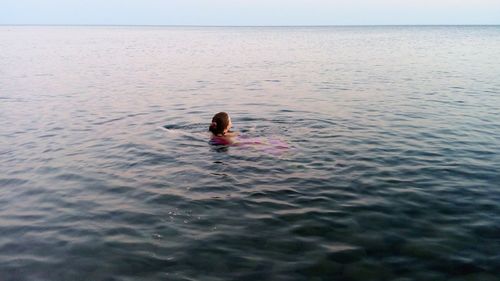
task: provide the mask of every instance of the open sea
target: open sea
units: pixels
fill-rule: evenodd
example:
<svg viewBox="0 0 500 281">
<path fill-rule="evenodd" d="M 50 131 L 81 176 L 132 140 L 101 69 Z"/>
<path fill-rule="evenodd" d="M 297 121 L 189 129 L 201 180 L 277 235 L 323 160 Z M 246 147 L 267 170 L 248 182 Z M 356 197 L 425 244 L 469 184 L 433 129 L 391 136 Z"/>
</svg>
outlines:
<svg viewBox="0 0 500 281">
<path fill-rule="evenodd" d="M 500 280 L 500 26 L 262 27 L 4 26 L 0 26 L 0 281 L 110 280 L 339 280 L 343 281 L 398 280 Z M 231 114 L 234 130 L 247 137 L 279 140 L 289 148 L 277 150 L 268 146 L 210 146 L 207 130 L 213 115 L 221 110 Z"/>
</svg>

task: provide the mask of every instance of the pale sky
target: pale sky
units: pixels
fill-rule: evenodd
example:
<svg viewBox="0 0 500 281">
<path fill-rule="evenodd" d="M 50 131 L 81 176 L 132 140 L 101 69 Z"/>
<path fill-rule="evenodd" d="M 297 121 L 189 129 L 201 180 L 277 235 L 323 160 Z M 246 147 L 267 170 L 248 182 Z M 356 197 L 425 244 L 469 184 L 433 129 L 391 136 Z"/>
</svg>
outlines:
<svg viewBox="0 0 500 281">
<path fill-rule="evenodd" d="M 409 24 L 500 24 L 500 0 L 302 0 L 140 0 L 0 0 L 0 24 L 44 24 L 105 25 L 232 25 L 255 26 L 278 25 L 386 25 Z"/>
</svg>

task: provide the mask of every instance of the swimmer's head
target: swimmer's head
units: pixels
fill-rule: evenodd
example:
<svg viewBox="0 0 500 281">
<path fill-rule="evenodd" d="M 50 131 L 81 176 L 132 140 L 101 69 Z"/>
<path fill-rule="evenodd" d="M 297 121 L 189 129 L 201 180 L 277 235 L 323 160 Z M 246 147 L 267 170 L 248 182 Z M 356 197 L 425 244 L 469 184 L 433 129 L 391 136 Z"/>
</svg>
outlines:
<svg viewBox="0 0 500 281">
<path fill-rule="evenodd" d="M 218 112 L 220 113 L 215 114 L 213 118 L 212 117 L 212 122 L 209 128 L 210 133 L 211 132 L 215 135 L 223 135 L 228 132 L 231 127 L 232 127 L 232 123 L 230 118 L 228 114 L 225 112 Z"/>
</svg>

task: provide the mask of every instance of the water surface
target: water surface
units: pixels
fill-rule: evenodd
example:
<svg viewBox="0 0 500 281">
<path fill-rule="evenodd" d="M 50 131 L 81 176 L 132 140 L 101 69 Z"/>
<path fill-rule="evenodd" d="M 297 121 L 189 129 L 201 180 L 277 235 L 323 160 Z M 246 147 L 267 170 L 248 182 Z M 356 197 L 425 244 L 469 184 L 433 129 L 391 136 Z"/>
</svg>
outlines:
<svg viewBox="0 0 500 281">
<path fill-rule="evenodd" d="M 500 116 L 500 28 L 495 26 L 459 27 L 329 27 L 299 28 L 103 27 L 1 27 L 0 35 L 0 280 L 19 280 L 496 280 L 500 274 Z M 280 154 L 247 147 L 216 147 L 209 145 L 206 131 L 213 113 L 224 110 L 231 114 L 235 129 L 250 137 L 273 137 L 289 143 L 291 149 Z"/>
</svg>

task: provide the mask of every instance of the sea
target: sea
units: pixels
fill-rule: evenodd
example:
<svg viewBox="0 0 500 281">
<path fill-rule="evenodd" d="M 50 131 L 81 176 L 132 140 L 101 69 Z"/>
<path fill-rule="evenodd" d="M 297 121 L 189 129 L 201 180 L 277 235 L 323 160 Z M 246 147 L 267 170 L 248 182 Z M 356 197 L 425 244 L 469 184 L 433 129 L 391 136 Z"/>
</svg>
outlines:
<svg viewBox="0 0 500 281">
<path fill-rule="evenodd" d="M 117 26 L 0 26 L 0 281 L 107 280 L 306 280 L 377 281 L 441 280 L 500 280 L 500 26 L 347 26 L 277 27 Z M 261 145 L 231 146 L 211 145 L 208 130 L 213 114 L 223 111 L 231 115 L 233 130 L 246 137 L 264 139 Z M 287 145 L 273 148 L 272 139 Z"/>
</svg>

